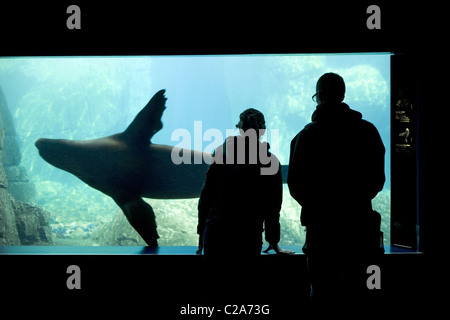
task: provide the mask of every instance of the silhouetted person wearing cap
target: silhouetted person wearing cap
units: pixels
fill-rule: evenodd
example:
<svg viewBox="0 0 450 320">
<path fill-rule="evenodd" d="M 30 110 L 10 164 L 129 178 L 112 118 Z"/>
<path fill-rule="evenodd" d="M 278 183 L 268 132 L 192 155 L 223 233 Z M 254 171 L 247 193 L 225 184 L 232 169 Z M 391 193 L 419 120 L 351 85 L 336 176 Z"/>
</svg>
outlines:
<svg viewBox="0 0 450 320">
<path fill-rule="evenodd" d="M 227 137 L 223 145 L 216 149 L 213 155 L 213 162 L 209 168 L 198 206 L 198 233 L 200 237 L 199 252 L 203 249 L 208 272 L 206 282 L 209 286 L 209 295 L 216 299 L 223 298 L 229 301 L 238 298 L 252 298 L 255 293 L 261 292 L 255 287 L 259 282 L 263 282 L 264 278 L 259 279 L 257 261 L 262 249 L 262 234 L 265 229 L 265 238 L 277 253 L 293 253 L 279 248 L 280 232 L 279 216 L 282 202 L 282 180 L 279 162 L 275 155 L 270 154 L 268 143 L 259 141 L 265 130 L 265 120 L 262 113 L 254 109 L 248 109 L 240 114 L 240 121 L 237 126 L 240 130 L 240 135 Z M 275 170 L 263 171 L 271 166 Z"/>
<path fill-rule="evenodd" d="M 320 305 L 354 303 L 367 293 L 366 281 L 368 276 L 366 270 L 368 265 L 373 264 L 380 252 L 380 215 L 372 209 L 371 201 L 383 187 L 385 181 L 384 166 L 385 149 L 377 129 L 369 122 L 362 119 L 362 114 L 349 108 L 343 101 L 345 94 L 345 84 L 343 78 L 334 73 L 326 73 L 319 78 L 316 87 L 316 93 L 313 97 L 318 105 L 311 118 L 312 122 L 306 125 L 292 141 L 288 178 L 288 184 L 291 194 L 302 207 L 301 222 L 306 228 L 306 241 L 303 249 L 307 257 L 312 301 Z"/>
</svg>

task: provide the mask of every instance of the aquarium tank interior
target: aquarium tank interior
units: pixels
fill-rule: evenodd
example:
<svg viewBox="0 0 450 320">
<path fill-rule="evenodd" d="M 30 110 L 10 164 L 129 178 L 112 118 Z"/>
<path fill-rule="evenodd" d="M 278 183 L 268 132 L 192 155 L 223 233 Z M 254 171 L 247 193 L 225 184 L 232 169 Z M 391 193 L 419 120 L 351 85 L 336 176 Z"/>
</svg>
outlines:
<svg viewBox="0 0 450 320">
<path fill-rule="evenodd" d="M 158 90 L 166 89 L 167 107 L 162 116 L 163 127 L 152 139 L 152 143 L 183 147 L 208 152 L 223 143 L 203 135 L 210 129 L 219 130 L 224 138 L 234 130 L 241 112 L 248 108 L 255 108 L 264 113 L 268 133 L 263 138 L 270 142 L 282 165 L 288 165 L 291 139 L 310 121 L 317 104 L 311 98 L 314 93 L 317 79 L 326 72 L 335 72 L 342 76 L 346 84 L 345 102 L 375 125 L 379 132 L 386 148 L 385 165 L 386 181 L 383 189 L 372 202 L 373 208 L 381 214 L 385 245 L 390 244 L 391 173 L 390 168 L 390 54 L 378 54 L 238 55 L 63 57 L 0 57 L 0 98 L 2 127 L 0 131 L 2 169 L 0 173 L 0 186 L 9 192 L 0 196 L 16 213 L 16 224 L 3 217 L 2 244 L 25 245 L 113 246 L 146 244 L 130 225 L 121 210 L 111 198 L 86 184 L 76 177 L 47 163 L 39 155 L 35 142 L 38 138 L 45 138 L 82 140 L 100 138 L 124 131 L 137 114 Z M 194 246 L 198 245 L 197 224 L 197 199 L 158 199 L 144 198 L 152 207 L 155 212 L 161 246 Z M 283 203 L 280 215 L 281 233 L 280 246 L 300 245 L 304 243 L 305 232 L 300 223 L 300 205 L 290 196 L 288 186 L 283 184 Z M 182 141 L 172 134 L 179 129 L 187 130 L 193 139 Z M 29 222 L 18 214 L 21 208 L 34 216 L 36 223 Z M 8 206 L 3 205 L 2 214 L 7 217 Z M 11 240 L 19 234 L 19 241 Z"/>
</svg>

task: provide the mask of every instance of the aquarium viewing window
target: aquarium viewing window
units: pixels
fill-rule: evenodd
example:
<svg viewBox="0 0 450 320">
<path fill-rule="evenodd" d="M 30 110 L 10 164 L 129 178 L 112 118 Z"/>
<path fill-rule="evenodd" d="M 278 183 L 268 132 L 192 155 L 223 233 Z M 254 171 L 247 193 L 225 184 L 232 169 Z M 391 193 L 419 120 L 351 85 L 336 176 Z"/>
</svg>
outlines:
<svg viewBox="0 0 450 320">
<path fill-rule="evenodd" d="M 221 138 L 233 133 L 241 111 L 251 107 L 260 110 L 266 118 L 267 132 L 264 138 L 271 143 L 272 150 L 278 157 L 282 165 L 288 165 L 291 140 L 310 120 L 316 104 L 311 98 L 314 93 L 317 79 L 326 72 L 335 72 L 342 76 L 346 84 L 345 102 L 360 113 L 378 129 L 386 149 L 385 164 L 386 181 L 383 189 L 372 202 L 374 209 L 381 213 L 385 245 L 390 243 L 391 171 L 390 54 L 377 54 L 257 55 L 71 57 L 0 57 L 0 110 L 3 122 L 4 140 L 1 157 L 6 177 L 0 176 L 0 186 L 7 179 L 7 190 L 16 200 L 15 207 L 26 206 L 42 217 L 42 225 L 36 227 L 37 237 L 26 233 L 27 238 L 20 239 L 20 232 L 32 233 L 32 230 L 8 230 L 4 244 L 21 245 L 51 244 L 57 246 L 115 246 L 146 245 L 129 224 L 121 210 L 110 197 L 90 187 L 73 175 L 50 165 L 41 158 L 34 142 L 41 137 L 81 140 L 98 138 L 124 131 L 137 114 L 157 91 L 165 88 L 167 100 L 162 120 L 164 126 L 152 139 L 152 143 L 183 147 L 208 152 L 223 143 L 223 139 L 212 138 L 207 132 L 221 133 Z M 197 199 L 146 199 L 156 214 L 160 246 L 194 246 L 198 245 L 197 226 Z M 304 243 L 305 232 L 300 223 L 300 207 L 290 195 L 286 183 L 283 187 L 283 204 L 280 216 L 282 246 L 300 245 Z M 182 139 L 176 132 L 187 132 L 190 138 Z"/>
</svg>

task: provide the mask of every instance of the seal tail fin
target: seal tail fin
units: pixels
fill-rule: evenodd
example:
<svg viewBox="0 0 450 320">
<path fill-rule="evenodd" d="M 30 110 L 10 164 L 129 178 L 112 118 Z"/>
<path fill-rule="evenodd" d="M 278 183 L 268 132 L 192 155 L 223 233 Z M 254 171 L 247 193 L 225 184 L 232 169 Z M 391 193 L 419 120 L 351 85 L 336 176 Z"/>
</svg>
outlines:
<svg viewBox="0 0 450 320">
<path fill-rule="evenodd" d="M 139 112 L 135 118 L 124 132 L 125 136 L 134 141 L 138 143 L 148 143 L 155 133 L 162 129 L 163 125 L 161 119 L 163 111 L 166 109 L 165 104 L 167 99 L 164 94 L 166 89 L 162 89 L 155 94 L 150 100 L 144 108 Z"/>
</svg>

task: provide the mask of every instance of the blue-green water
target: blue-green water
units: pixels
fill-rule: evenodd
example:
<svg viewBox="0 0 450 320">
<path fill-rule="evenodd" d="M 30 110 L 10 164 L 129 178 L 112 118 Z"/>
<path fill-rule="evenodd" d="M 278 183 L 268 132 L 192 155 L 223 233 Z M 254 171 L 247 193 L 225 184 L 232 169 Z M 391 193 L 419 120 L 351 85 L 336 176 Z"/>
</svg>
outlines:
<svg viewBox="0 0 450 320">
<path fill-rule="evenodd" d="M 175 145 L 180 143 L 171 139 L 174 130 L 182 128 L 191 132 L 192 141 L 183 141 L 183 146 L 193 149 L 199 147 L 204 150 L 211 142 L 200 138 L 200 144 L 194 145 L 194 122 L 201 121 L 202 133 L 209 129 L 219 129 L 225 138 L 227 129 L 234 129 L 242 111 L 250 106 L 264 112 L 268 131 L 278 129 L 279 135 L 277 154 L 282 164 L 288 164 L 290 140 L 309 122 L 316 105 L 311 99 L 317 79 L 325 72 L 336 72 L 344 78 L 347 88 L 345 102 L 378 128 L 386 148 L 386 182 L 384 190 L 373 200 L 374 208 L 382 214 L 382 230 L 385 234 L 385 243 L 389 243 L 390 209 L 390 56 L 385 54 L 367 55 L 340 54 L 336 55 L 261 55 L 128 57 L 0 58 L 0 83 L 14 120 L 22 154 L 21 164 L 36 187 L 36 203 L 50 212 L 55 244 L 89 245 L 144 244 L 127 223 L 120 210 L 110 198 L 86 185 L 75 177 L 46 163 L 38 154 L 33 142 L 40 137 L 74 139 L 78 140 L 102 137 L 123 131 L 154 93 L 165 87 L 168 100 L 163 117 L 164 128 L 153 137 L 152 143 Z M 160 236 L 160 245 L 196 245 L 197 199 L 179 200 L 162 200 L 146 199 L 155 210 Z M 286 185 L 281 218 L 282 245 L 301 245 L 304 240 L 304 232 L 299 222 L 300 207 L 290 196 Z"/>
</svg>

